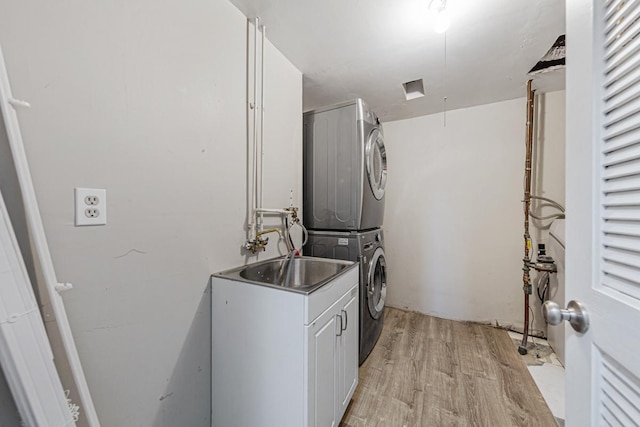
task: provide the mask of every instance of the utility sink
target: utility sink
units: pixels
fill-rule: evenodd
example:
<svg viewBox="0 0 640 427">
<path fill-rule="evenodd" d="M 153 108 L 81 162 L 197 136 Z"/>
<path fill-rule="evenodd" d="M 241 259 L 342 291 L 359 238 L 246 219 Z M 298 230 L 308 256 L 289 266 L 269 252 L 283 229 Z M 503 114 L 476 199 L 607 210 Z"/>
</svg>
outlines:
<svg viewBox="0 0 640 427">
<path fill-rule="evenodd" d="M 244 266 L 238 267 L 215 274 L 213 276 L 227 278 L 232 280 L 279 288 L 290 291 L 307 294 L 316 290 L 356 265 L 355 262 L 312 257 L 297 257 L 293 258 L 279 257 Z"/>
<path fill-rule="evenodd" d="M 338 426 L 358 384 L 359 300 L 359 265 L 352 262 L 310 257 L 296 257 L 290 260 L 282 257 L 258 262 L 214 274 L 211 281 L 211 389 L 212 425 L 254 427 L 268 426 L 289 427 L 315 427 Z"/>
</svg>

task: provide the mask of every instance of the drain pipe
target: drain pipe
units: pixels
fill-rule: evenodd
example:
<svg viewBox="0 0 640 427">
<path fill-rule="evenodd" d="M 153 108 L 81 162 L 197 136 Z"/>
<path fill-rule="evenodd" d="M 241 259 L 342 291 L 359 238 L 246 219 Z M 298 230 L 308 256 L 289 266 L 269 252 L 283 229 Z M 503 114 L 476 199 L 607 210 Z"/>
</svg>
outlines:
<svg viewBox="0 0 640 427">
<path fill-rule="evenodd" d="M 264 176 L 264 133 L 265 111 L 264 105 L 265 89 L 265 51 L 266 27 L 260 17 L 257 16 L 249 21 L 253 24 L 253 42 L 251 46 L 251 34 L 248 38 L 248 44 L 247 55 L 253 62 L 247 61 L 247 86 L 248 114 L 250 129 L 247 133 L 248 142 L 247 147 L 247 180 L 248 192 L 247 217 L 248 239 L 242 247 L 254 254 L 266 249 L 268 239 L 260 236 L 273 232 L 277 232 L 282 240 L 285 233 L 289 232 L 289 226 L 282 230 L 275 228 L 264 230 L 264 215 L 281 215 L 286 222 L 290 216 L 292 222 L 301 226 L 297 214 L 298 208 L 294 207 L 291 195 L 289 208 L 263 208 L 264 194 L 263 186 Z M 287 235 L 287 251 L 293 250 L 289 246 L 289 238 Z M 306 230 L 303 226 L 303 235 L 306 235 Z"/>
<path fill-rule="evenodd" d="M 253 23 L 253 44 L 249 49 L 249 54 L 252 59 L 253 70 L 249 69 L 249 78 L 253 85 L 250 98 L 248 104 L 251 127 L 249 150 L 251 154 L 249 177 L 247 181 L 249 188 L 248 218 L 247 223 L 249 234 L 249 241 L 256 240 L 257 233 L 262 231 L 262 215 L 258 215 L 258 211 L 262 206 L 262 140 L 264 133 L 263 127 L 264 115 L 263 101 L 264 71 L 264 37 L 265 28 L 260 18 L 256 17 L 250 21 Z M 261 39 L 261 53 L 258 52 L 258 43 L 259 31 Z M 260 115 L 257 114 L 260 109 Z"/>
<path fill-rule="evenodd" d="M 522 342 L 517 351 L 522 355 L 527 354 L 527 342 L 529 331 L 529 297 L 532 293 L 532 288 L 530 276 L 530 266 L 531 258 L 530 254 L 531 246 L 531 237 L 529 231 L 529 215 L 531 203 L 532 154 L 533 148 L 533 130 L 534 108 L 534 92 L 532 89 L 532 80 L 528 80 L 527 85 L 527 109 L 526 132 L 526 149 L 525 170 L 524 207 L 524 240 L 523 275 L 524 309 L 524 316 L 523 337 Z"/>
<path fill-rule="evenodd" d="M 264 216 L 276 214 L 287 218 L 290 214 L 293 219 L 297 219 L 297 209 L 292 206 L 283 209 L 263 208 L 264 192 L 263 188 L 264 174 L 263 162 L 264 158 L 264 112 L 265 80 L 264 76 L 265 68 L 265 50 L 266 28 L 261 18 L 257 16 L 249 21 L 253 24 L 253 44 L 251 45 L 251 35 L 248 39 L 248 56 L 253 61 L 248 63 L 248 112 L 251 129 L 248 133 L 248 155 L 251 160 L 247 162 L 248 205 L 247 220 L 248 238 L 243 247 L 254 254 L 265 250 L 268 240 L 260 237 L 271 232 L 277 232 L 282 240 L 284 230 L 274 229 L 264 230 Z"/>
<path fill-rule="evenodd" d="M 259 149 L 258 151 L 257 149 L 259 170 L 257 172 L 258 185 L 257 186 L 257 209 L 263 209 L 263 185 L 264 175 L 263 171 L 264 149 L 264 86 L 265 82 L 264 73 L 264 63 L 265 59 L 264 54 L 266 31 L 266 27 L 260 18 L 256 17 L 255 25 L 261 25 L 260 69 L 260 104 L 259 102 L 260 122 Z M 264 226 L 264 217 L 262 212 L 256 211 L 256 220 L 258 227 L 258 231 L 262 231 Z"/>
</svg>

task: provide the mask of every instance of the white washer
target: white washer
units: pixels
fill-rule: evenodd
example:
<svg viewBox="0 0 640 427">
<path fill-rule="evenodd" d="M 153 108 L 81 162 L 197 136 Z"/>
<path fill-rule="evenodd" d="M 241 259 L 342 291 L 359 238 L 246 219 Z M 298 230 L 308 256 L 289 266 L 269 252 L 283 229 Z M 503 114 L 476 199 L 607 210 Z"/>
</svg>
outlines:
<svg viewBox="0 0 640 427">
<path fill-rule="evenodd" d="M 382 126 L 377 117 L 360 98 L 346 103 L 307 112 L 303 116 L 304 134 L 304 224 L 308 229 L 325 230 L 367 230 L 381 227 L 383 223 L 387 169 L 387 161 Z"/>
</svg>

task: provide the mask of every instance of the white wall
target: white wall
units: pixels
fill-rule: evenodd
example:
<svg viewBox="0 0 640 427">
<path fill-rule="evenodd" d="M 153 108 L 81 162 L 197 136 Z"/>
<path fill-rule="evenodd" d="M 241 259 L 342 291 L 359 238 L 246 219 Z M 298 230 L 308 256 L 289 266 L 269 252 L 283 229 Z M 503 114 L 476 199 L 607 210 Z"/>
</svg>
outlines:
<svg viewBox="0 0 640 427">
<path fill-rule="evenodd" d="M 255 260 L 240 250 L 246 238 L 246 153 L 247 143 L 246 86 L 247 19 L 226 0 L 180 2 L 176 1 L 42 2 L 5 2 L 0 19 L 0 36 L 15 97 L 28 100 L 33 108 L 19 112 L 23 135 L 52 256 L 59 280 L 74 283 L 74 289 L 64 294 L 68 315 L 100 420 L 104 426 L 207 426 L 210 422 L 210 308 L 207 289 L 210 273 Z M 294 203 L 301 205 L 301 148 L 302 74 L 268 42 L 266 52 L 265 207 L 289 206 L 289 189 L 294 189 Z M 73 226 L 73 187 L 107 188 L 109 214 L 107 226 L 78 228 Z M 278 254 L 272 242 L 264 258 Z"/>
<path fill-rule="evenodd" d="M 523 218 L 522 209 L 525 143 L 526 98 L 446 112 L 446 128 L 442 113 L 384 124 L 389 172 L 384 230 L 389 273 L 388 304 L 445 318 L 478 321 L 492 321 L 521 327 L 523 323 L 522 259 L 523 255 Z M 564 91 L 539 96 L 537 120 L 541 135 L 537 140 L 542 145 L 535 193 L 564 202 Z"/>
</svg>

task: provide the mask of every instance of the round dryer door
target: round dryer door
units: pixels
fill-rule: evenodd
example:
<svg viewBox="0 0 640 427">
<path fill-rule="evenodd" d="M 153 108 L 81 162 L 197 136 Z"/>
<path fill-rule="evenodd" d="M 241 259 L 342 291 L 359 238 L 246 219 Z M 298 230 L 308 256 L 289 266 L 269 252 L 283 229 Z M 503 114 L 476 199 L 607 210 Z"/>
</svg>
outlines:
<svg viewBox="0 0 640 427">
<path fill-rule="evenodd" d="M 379 129 L 375 128 L 371 133 L 367 142 L 366 149 L 366 165 L 368 178 L 373 195 L 377 200 L 381 200 L 384 195 L 384 191 L 387 177 L 387 162 L 383 136 Z"/>
<path fill-rule="evenodd" d="M 367 301 L 369 312 L 374 319 L 378 319 L 382 315 L 386 298 L 386 263 L 383 249 L 379 246 L 375 251 L 371 259 L 369 266 L 367 285 Z"/>
</svg>

